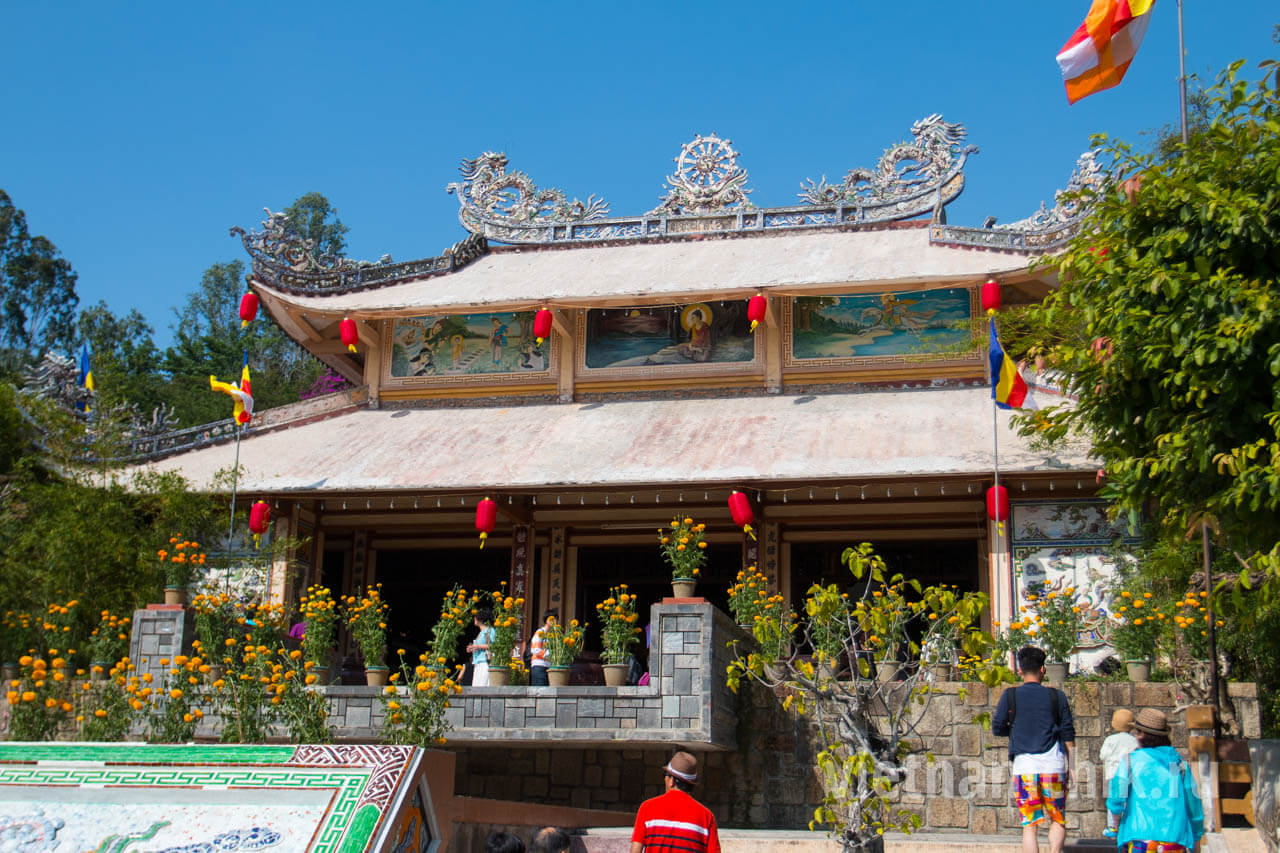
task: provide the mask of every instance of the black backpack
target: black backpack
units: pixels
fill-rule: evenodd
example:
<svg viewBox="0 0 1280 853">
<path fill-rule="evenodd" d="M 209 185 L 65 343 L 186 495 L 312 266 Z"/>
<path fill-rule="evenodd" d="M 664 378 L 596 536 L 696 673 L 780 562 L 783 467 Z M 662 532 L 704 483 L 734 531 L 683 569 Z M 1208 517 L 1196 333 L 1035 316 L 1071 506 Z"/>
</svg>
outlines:
<svg viewBox="0 0 1280 853">
<path fill-rule="evenodd" d="M 1056 688 L 1048 687 L 1051 700 L 1051 711 L 1054 728 L 1060 743 L 1061 739 L 1059 732 L 1061 726 L 1060 691 Z M 1017 690 L 1023 685 L 1019 685 L 1007 691 L 1009 698 L 1008 717 L 1011 735 L 1016 716 L 1016 698 Z M 1012 753 L 1009 758 L 1013 758 Z"/>
</svg>

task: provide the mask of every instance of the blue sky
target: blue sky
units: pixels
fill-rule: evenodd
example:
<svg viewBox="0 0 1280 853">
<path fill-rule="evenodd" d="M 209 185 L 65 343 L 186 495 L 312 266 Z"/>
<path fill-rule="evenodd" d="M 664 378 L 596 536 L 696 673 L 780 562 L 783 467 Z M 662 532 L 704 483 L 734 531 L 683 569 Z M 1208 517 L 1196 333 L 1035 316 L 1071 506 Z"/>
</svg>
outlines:
<svg viewBox="0 0 1280 853">
<path fill-rule="evenodd" d="M 969 160 L 966 193 L 949 207 L 949 222 L 976 225 L 989 213 L 1007 222 L 1029 214 L 1063 182 L 1095 131 L 1131 139 L 1177 119 L 1176 5 L 1160 0 L 1144 44 L 1123 85 L 1068 107 L 1054 56 L 1088 10 L 1088 0 L 885 3 L 468 3 L 11 3 L 4 3 L 5 36 L 0 54 L 0 182 L 37 232 L 52 238 L 77 269 L 83 306 L 104 298 L 118 314 L 137 306 L 167 342 L 172 312 L 209 264 L 243 256 L 227 227 L 259 225 L 264 205 L 278 210 L 306 191 L 324 192 L 349 228 L 349 254 L 360 259 L 429 257 L 464 235 L 444 186 L 457 178 L 458 159 L 487 150 L 506 151 L 512 168 L 576 197 L 602 196 L 617 216 L 653 209 L 682 142 L 713 131 L 734 141 L 758 206 L 791 205 L 803 178 L 840 178 L 852 166 L 872 166 L 885 147 L 908 136 L 911 122 L 932 112 L 965 124 L 980 153 Z M 1227 5 L 1186 0 L 1188 70 L 1208 77 L 1236 57 L 1257 61 L 1280 53 L 1270 36 L 1280 14 L 1274 0 L 1248 0 Z"/>
</svg>

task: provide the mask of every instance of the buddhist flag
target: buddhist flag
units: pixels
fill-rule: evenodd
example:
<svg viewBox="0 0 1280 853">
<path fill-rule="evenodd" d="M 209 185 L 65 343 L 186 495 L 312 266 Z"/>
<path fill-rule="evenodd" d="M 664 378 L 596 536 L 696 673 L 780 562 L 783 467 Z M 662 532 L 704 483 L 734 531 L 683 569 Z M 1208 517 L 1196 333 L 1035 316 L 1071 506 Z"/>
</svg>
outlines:
<svg viewBox="0 0 1280 853">
<path fill-rule="evenodd" d="M 91 363 L 91 357 L 87 342 L 82 344 L 82 349 L 79 358 L 79 385 L 92 393 L 96 389 Z M 90 408 L 87 402 L 81 402 L 76 405 L 81 411 L 89 412 Z"/>
<path fill-rule="evenodd" d="M 234 401 L 233 417 L 239 424 L 248 424 L 252 417 L 254 406 L 254 400 L 252 396 L 250 375 L 247 360 L 247 353 L 245 351 L 240 383 L 227 383 L 217 380 L 215 376 L 210 375 L 210 386 L 212 390 L 229 395 Z"/>
<path fill-rule="evenodd" d="M 989 360 L 991 372 L 992 397 L 998 407 L 1006 409 L 1015 408 L 1022 408 L 1027 396 L 1027 385 L 1020 375 L 1014 363 L 1004 351 L 998 339 L 994 318 L 990 319 L 989 345 Z"/>
<path fill-rule="evenodd" d="M 1089 95 L 1119 85 L 1145 34 L 1155 0 L 1094 0 L 1085 20 L 1062 48 L 1057 56 L 1064 80 L 1069 103 L 1073 103 Z"/>
</svg>

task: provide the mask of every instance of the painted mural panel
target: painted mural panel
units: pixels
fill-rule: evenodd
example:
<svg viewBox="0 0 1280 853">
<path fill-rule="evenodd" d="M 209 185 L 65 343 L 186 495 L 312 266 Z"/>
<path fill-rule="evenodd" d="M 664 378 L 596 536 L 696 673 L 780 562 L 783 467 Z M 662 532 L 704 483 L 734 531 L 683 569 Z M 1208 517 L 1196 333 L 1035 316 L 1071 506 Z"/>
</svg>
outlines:
<svg viewBox="0 0 1280 853">
<path fill-rule="evenodd" d="M 714 363 L 750 362 L 754 357 L 754 342 L 746 316 L 746 301 L 737 300 L 720 302 L 703 302 L 677 306 L 609 309 L 593 309 L 586 312 L 585 365 L 593 369 L 664 365 L 688 365 Z"/>
<path fill-rule="evenodd" d="M 544 371 L 548 369 L 549 342 L 545 341 L 539 346 L 533 333 L 533 311 L 443 316 L 430 316 L 396 319 L 392 327 L 391 376 L 395 378 L 435 377 Z"/>
<path fill-rule="evenodd" d="M 969 324 L 971 316 L 971 295 L 967 289 L 938 290 L 886 293 L 867 295 L 840 295 L 794 298 L 792 314 L 792 355 L 794 359 L 816 359 L 902 356 L 967 350 L 973 339 Z"/>
<path fill-rule="evenodd" d="M 1125 525 L 1107 518 L 1107 503 L 1091 500 L 1012 503 L 1012 540 L 1016 583 L 1015 598 L 1019 606 L 1025 605 L 1029 593 L 1060 592 L 1072 587 L 1081 604 L 1084 626 L 1073 662 L 1078 670 L 1090 671 L 1114 651 L 1106 644 L 1102 630 L 1112 605 L 1110 593 L 1111 582 L 1119 566 L 1135 559 L 1129 549 L 1135 542 Z"/>
</svg>

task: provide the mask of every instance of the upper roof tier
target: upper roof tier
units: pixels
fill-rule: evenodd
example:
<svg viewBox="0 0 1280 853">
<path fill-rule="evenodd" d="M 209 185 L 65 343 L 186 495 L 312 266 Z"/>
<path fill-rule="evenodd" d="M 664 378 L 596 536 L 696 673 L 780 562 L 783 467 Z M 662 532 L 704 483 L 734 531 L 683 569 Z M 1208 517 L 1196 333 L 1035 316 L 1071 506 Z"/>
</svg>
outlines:
<svg viewBox="0 0 1280 853">
<path fill-rule="evenodd" d="M 999 227 L 992 216 L 981 228 L 947 225 L 944 207 L 964 189 L 963 165 L 977 147 L 964 144 L 966 129 L 935 114 L 913 124 L 912 138 L 889 147 L 874 168 L 852 168 L 840 184 L 806 180 L 797 206 L 759 209 L 748 201 L 748 177 L 729 141 L 711 134 L 683 146 L 658 208 L 638 217 L 609 218 L 607 203 L 591 195 L 584 203 L 556 189 L 539 189 L 524 172 L 508 172 L 506 156 L 490 152 L 462 161 L 462 180 L 447 187 L 459 200 L 459 220 L 471 235 L 437 257 L 401 263 L 369 263 L 322 255 L 278 213 L 269 213 L 260 233 L 234 228 L 251 257 L 255 284 L 273 302 L 320 313 L 352 313 L 372 317 L 431 311 L 449 313 L 479 307 L 490 310 L 548 304 L 575 306 L 676 298 L 694 294 L 732 296 L 764 289 L 793 294 L 820 292 L 827 288 L 955 285 L 994 275 L 1026 278 L 1026 258 L 1061 246 L 1075 230 L 1084 211 L 1070 192 L 1099 185 L 1105 178 L 1089 153 L 1081 157 L 1065 191 L 1058 192 L 1055 205 L 1016 223 Z M 490 241 L 511 247 L 491 250 Z"/>
</svg>

